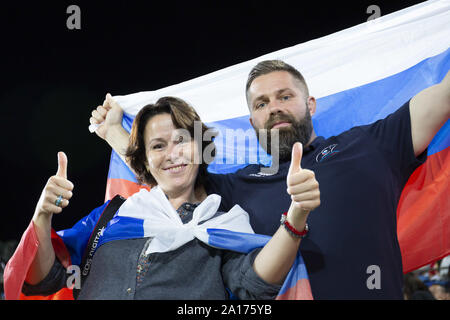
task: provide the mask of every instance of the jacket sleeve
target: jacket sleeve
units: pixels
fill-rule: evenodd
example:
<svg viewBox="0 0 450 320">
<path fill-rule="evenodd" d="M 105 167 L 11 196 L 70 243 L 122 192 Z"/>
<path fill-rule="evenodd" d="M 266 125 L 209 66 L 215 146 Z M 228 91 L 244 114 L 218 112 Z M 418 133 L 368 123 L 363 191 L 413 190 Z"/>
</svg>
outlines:
<svg viewBox="0 0 450 320">
<path fill-rule="evenodd" d="M 281 288 L 281 285 L 272 285 L 266 282 L 256 274 L 253 268 L 253 263 L 261 248 L 257 248 L 246 254 L 225 250 L 223 252 L 222 275 L 227 288 L 237 297 L 242 300 L 255 299 L 270 300 L 275 299 Z"/>
<path fill-rule="evenodd" d="M 427 150 L 417 157 L 415 157 L 412 139 L 409 101 L 396 111 L 385 118 L 368 125 L 357 127 L 354 128 L 361 130 L 371 138 L 378 150 L 382 153 L 384 157 L 391 167 L 394 175 L 397 175 L 404 184 L 416 168 L 423 164 L 427 158 Z"/>
<path fill-rule="evenodd" d="M 34 296 L 38 295 L 43 296 L 47 296 L 57 292 L 66 286 L 67 278 L 66 267 L 65 269 L 58 259 L 56 259 L 52 267 L 46 277 L 39 283 L 35 285 L 31 285 L 26 282 L 25 281 L 22 287 L 22 293 L 27 296 Z"/>
<path fill-rule="evenodd" d="M 81 257 L 83 253 L 93 229 L 99 217 L 108 203 L 108 202 L 95 209 L 88 215 L 82 219 L 70 229 L 65 230 L 58 232 L 52 231 L 51 238 L 56 257 L 60 264 L 65 268 L 72 264 L 78 266 L 81 262 Z M 22 287 L 29 269 L 34 259 L 38 249 L 39 243 L 33 222 L 31 221 L 28 227 L 22 236 L 21 240 L 13 255 L 8 262 L 4 271 L 4 286 L 5 298 L 8 300 L 18 300 L 22 291 Z"/>
</svg>

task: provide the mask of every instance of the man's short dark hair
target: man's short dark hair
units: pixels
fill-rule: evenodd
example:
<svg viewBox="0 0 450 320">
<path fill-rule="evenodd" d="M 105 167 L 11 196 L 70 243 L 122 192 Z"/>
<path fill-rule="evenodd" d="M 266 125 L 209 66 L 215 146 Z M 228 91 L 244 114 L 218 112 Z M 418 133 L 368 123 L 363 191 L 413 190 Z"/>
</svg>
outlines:
<svg viewBox="0 0 450 320">
<path fill-rule="evenodd" d="M 302 90 L 306 97 L 308 97 L 309 93 L 307 85 L 305 80 L 302 74 L 296 69 L 292 66 L 280 60 L 266 60 L 258 63 L 250 72 L 247 80 L 246 87 L 246 93 L 247 103 L 250 104 L 249 94 L 248 96 L 249 89 L 252 83 L 257 77 L 277 71 L 285 71 L 291 74 L 295 80 L 297 80 L 299 84 L 299 88 Z"/>
</svg>

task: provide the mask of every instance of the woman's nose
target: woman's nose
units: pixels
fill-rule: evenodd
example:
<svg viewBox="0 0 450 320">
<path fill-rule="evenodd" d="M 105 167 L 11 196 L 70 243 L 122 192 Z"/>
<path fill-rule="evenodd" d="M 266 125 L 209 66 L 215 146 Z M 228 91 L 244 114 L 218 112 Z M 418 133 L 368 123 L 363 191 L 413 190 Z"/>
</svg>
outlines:
<svg viewBox="0 0 450 320">
<path fill-rule="evenodd" d="M 172 161 L 170 162 L 174 162 L 178 159 L 183 156 L 183 149 L 181 144 L 171 143 L 168 148 L 166 156 L 166 159 Z"/>
</svg>

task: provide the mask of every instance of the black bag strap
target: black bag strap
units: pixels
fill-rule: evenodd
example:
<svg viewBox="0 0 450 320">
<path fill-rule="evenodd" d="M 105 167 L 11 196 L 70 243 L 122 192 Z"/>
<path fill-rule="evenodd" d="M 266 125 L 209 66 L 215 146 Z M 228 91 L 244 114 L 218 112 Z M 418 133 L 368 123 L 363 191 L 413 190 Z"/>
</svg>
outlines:
<svg viewBox="0 0 450 320">
<path fill-rule="evenodd" d="M 97 223 L 92 232 L 89 240 L 85 250 L 83 256 L 80 266 L 80 282 L 82 287 L 84 282 L 86 278 L 89 274 L 92 262 L 93 257 L 96 250 L 99 238 L 103 232 L 103 228 L 104 229 L 120 207 L 126 199 L 119 195 L 116 195 L 108 204 L 103 211 Z M 80 289 L 73 288 L 73 292 L 74 298 L 77 299 Z"/>
</svg>

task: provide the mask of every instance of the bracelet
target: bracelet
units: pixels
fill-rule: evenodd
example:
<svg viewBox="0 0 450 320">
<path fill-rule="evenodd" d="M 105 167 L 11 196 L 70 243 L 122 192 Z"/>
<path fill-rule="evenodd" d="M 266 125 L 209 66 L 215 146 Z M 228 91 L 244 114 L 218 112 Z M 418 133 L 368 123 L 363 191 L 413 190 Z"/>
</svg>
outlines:
<svg viewBox="0 0 450 320">
<path fill-rule="evenodd" d="M 307 222 L 303 231 L 299 231 L 292 226 L 287 220 L 287 212 L 284 212 L 281 216 L 280 222 L 291 235 L 297 238 L 304 238 L 307 234 L 309 230 L 309 229 Z"/>
</svg>

